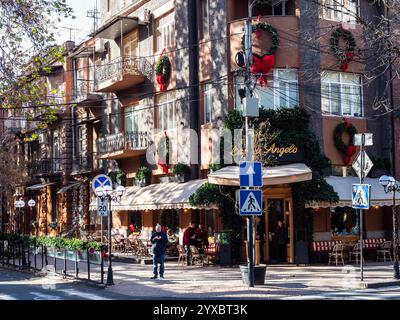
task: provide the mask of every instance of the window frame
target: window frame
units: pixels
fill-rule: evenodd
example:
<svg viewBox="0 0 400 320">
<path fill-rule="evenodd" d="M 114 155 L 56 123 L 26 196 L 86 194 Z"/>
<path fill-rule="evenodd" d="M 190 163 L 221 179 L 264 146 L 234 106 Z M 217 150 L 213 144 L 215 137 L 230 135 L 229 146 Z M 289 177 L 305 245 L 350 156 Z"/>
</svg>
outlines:
<svg viewBox="0 0 400 320">
<path fill-rule="evenodd" d="M 171 130 L 177 128 L 177 116 L 176 114 L 177 106 L 176 104 L 177 100 L 174 94 L 170 93 L 164 93 L 156 96 L 156 102 L 155 106 L 157 109 L 157 129 L 163 131 Z M 165 94 L 167 97 L 166 101 L 160 103 L 159 101 Z M 169 121 L 169 117 L 168 117 L 170 112 L 172 112 L 172 121 Z M 166 126 L 164 122 L 166 119 Z M 173 110 L 170 110 L 171 106 Z M 160 121 L 161 118 L 163 121 Z M 162 123 L 162 126 L 159 124 Z"/>
<path fill-rule="evenodd" d="M 212 92 L 214 88 L 211 83 L 205 83 L 203 86 L 203 108 L 204 116 L 203 118 L 204 124 L 209 124 L 213 122 L 213 113 L 214 115 L 213 108 L 213 104 L 214 100 L 213 97 Z M 211 99 L 211 105 L 207 108 L 209 100 L 207 99 Z M 207 116 L 207 115 L 209 114 L 209 120 Z M 209 112 L 206 111 L 208 110 Z"/>
<path fill-rule="evenodd" d="M 154 50 L 157 54 L 157 52 L 161 52 L 164 48 L 171 48 L 175 47 L 176 43 L 175 32 L 175 21 L 174 17 L 175 11 L 173 10 L 155 19 L 154 24 Z M 170 35 L 172 34 L 172 36 L 169 40 L 164 31 L 168 26 L 172 26 L 170 33 L 167 34 Z M 167 17 L 170 17 L 170 21 L 167 23 L 165 23 L 160 26 L 160 21 L 161 23 L 162 19 L 167 19 Z M 160 47 L 159 44 L 159 40 L 161 37 L 162 41 L 160 41 Z M 171 41 L 171 43 L 167 43 L 170 39 Z"/>
<path fill-rule="evenodd" d="M 333 116 L 363 118 L 365 113 L 364 107 L 363 94 L 363 88 L 362 75 L 355 73 L 347 73 L 343 72 L 331 71 L 326 70 L 321 73 L 321 111 L 324 116 Z M 343 105 L 342 101 L 344 101 L 343 96 L 343 86 L 352 86 L 354 91 L 355 86 L 359 88 L 360 98 L 359 97 L 360 105 L 360 114 L 355 116 L 354 109 L 354 101 L 352 104 L 349 98 L 350 114 L 343 114 Z M 332 84 L 337 85 L 340 89 L 339 93 L 340 99 L 338 102 L 339 108 L 339 114 L 332 114 L 332 105 L 331 92 Z M 324 96 L 322 94 L 323 89 L 322 88 L 324 84 L 329 84 L 329 90 L 328 97 L 324 98 L 329 101 L 329 110 L 327 114 L 322 108 Z M 359 85 L 353 83 L 347 82 L 343 82 L 343 76 L 346 74 L 357 75 L 359 79 Z M 329 82 L 323 80 L 324 74 L 328 73 L 339 74 L 339 82 L 330 80 Z"/>
<path fill-rule="evenodd" d="M 349 10 L 351 9 L 347 9 L 347 13 L 345 13 L 341 10 L 334 9 L 335 3 L 335 2 L 342 7 L 344 7 L 344 1 L 352 2 L 352 0 L 320 0 L 320 7 L 321 5 L 320 16 L 321 18 L 326 20 L 346 23 L 351 24 L 356 24 L 356 20 L 355 19 L 352 15 L 356 16 L 360 14 L 360 1 L 356 0 L 356 12 L 353 12 Z M 347 15 L 350 19 L 346 21 L 344 19 Z M 323 4 L 326 2 L 329 1 L 329 6 L 328 8 L 326 4 Z M 336 12 L 336 17 L 334 16 L 335 14 Z M 327 14 L 329 11 L 329 15 Z M 340 18 L 338 17 L 340 14 Z"/>
</svg>

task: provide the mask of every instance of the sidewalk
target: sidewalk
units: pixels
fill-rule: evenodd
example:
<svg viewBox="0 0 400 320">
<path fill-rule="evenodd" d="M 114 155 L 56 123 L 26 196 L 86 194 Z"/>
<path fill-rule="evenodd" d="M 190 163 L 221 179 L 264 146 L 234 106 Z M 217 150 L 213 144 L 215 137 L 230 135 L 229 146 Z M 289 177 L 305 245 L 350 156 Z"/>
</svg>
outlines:
<svg viewBox="0 0 400 320">
<path fill-rule="evenodd" d="M 166 262 L 165 279 L 152 280 L 152 266 L 121 263 L 114 263 L 114 286 L 107 287 L 106 290 L 131 297 L 135 297 L 144 299 L 149 298 L 257 298 L 261 299 L 278 298 L 290 295 L 291 296 L 315 295 L 320 293 L 353 289 L 360 289 L 360 280 L 359 267 L 353 266 L 315 266 L 299 267 L 288 265 L 281 265 L 267 266 L 267 274 L 264 286 L 257 286 L 253 288 L 249 288 L 242 283 L 240 270 L 238 266 L 229 268 L 216 266 L 196 267 L 178 267 L 176 262 Z M 371 263 L 364 267 L 364 281 L 369 284 L 379 282 L 387 283 L 392 282 L 392 263 Z"/>
</svg>

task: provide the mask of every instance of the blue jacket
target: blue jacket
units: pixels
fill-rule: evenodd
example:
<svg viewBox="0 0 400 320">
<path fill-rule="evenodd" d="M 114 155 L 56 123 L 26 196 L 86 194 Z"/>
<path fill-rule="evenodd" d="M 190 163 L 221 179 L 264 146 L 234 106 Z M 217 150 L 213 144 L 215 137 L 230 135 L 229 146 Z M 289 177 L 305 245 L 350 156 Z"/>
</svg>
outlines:
<svg viewBox="0 0 400 320">
<path fill-rule="evenodd" d="M 161 231 L 162 232 L 154 232 L 151 237 L 152 249 L 152 253 L 156 255 L 161 255 L 165 254 L 166 244 L 168 243 L 168 239 L 166 233 Z M 161 236 L 161 239 L 157 239 L 155 238 L 159 236 Z"/>
</svg>

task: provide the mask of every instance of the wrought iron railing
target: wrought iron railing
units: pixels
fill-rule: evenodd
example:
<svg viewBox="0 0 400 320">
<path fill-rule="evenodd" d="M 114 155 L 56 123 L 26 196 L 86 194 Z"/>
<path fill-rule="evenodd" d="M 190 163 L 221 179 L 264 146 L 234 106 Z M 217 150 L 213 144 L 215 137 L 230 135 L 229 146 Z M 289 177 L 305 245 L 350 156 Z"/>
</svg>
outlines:
<svg viewBox="0 0 400 320">
<path fill-rule="evenodd" d="M 56 158 L 45 158 L 47 159 L 42 159 L 33 161 L 30 166 L 30 175 L 45 175 L 58 173 L 62 171 L 61 160 L 62 159 Z"/>
<path fill-rule="evenodd" d="M 90 80 L 86 81 L 79 81 L 76 88 L 75 89 L 75 99 L 80 101 L 86 99 L 88 95 L 95 92 L 95 90 L 94 81 Z"/>
<path fill-rule="evenodd" d="M 147 59 L 138 57 L 119 57 L 106 64 L 96 67 L 96 74 L 95 78 L 96 85 L 98 85 L 113 78 L 117 76 L 128 75 L 135 75 L 139 76 L 143 75 L 149 79 L 153 79 L 153 66 Z"/>
<path fill-rule="evenodd" d="M 125 133 L 121 133 L 113 134 L 102 136 L 97 139 L 97 150 L 98 154 L 104 154 L 124 150 L 145 150 L 148 145 L 148 132 L 127 132 Z"/>
</svg>

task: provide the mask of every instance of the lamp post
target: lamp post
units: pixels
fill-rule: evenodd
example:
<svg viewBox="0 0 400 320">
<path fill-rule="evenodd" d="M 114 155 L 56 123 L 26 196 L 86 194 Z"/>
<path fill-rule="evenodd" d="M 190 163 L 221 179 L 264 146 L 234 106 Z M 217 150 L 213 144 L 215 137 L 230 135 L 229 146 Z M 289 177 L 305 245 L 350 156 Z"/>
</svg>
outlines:
<svg viewBox="0 0 400 320">
<path fill-rule="evenodd" d="M 14 203 L 14 205 L 17 211 L 17 225 L 16 223 L 17 229 L 17 233 L 20 233 L 21 230 L 20 226 L 21 212 L 21 208 L 24 208 L 25 206 L 25 202 L 22 200 L 16 200 Z"/>
<path fill-rule="evenodd" d="M 28 205 L 30 209 L 30 218 L 31 222 L 29 223 L 32 223 L 32 216 L 33 208 L 36 204 L 35 200 L 32 199 L 28 201 Z M 36 225 L 35 227 L 35 234 L 36 232 Z"/>
<path fill-rule="evenodd" d="M 393 277 L 396 279 L 400 279 L 399 265 L 398 256 L 398 226 L 396 210 L 396 192 L 400 192 L 400 186 L 392 176 L 387 176 L 385 175 L 380 177 L 379 182 L 383 187 L 386 193 L 392 193 L 393 197 L 393 204 L 392 208 L 393 220 L 393 255 L 394 259 L 393 270 Z"/>
<path fill-rule="evenodd" d="M 114 285 L 113 279 L 112 260 L 112 243 L 111 239 L 112 217 L 111 203 L 112 201 L 120 203 L 122 197 L 125 193 L 125 189 L 123 186 L 119 186 L 115 189 L 107 185 L 108 186 L 100 187 L 96 188 L 95 192 L 96 196 L 100 198 L 102 201 L 107 200 L 109 208 L 108 217 L 108 267 L 107 280 L 106 285 Z"/>
</svg>

